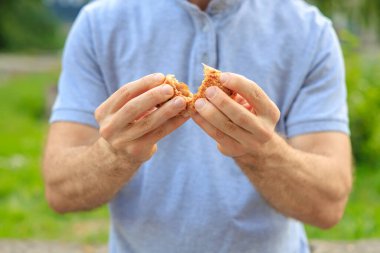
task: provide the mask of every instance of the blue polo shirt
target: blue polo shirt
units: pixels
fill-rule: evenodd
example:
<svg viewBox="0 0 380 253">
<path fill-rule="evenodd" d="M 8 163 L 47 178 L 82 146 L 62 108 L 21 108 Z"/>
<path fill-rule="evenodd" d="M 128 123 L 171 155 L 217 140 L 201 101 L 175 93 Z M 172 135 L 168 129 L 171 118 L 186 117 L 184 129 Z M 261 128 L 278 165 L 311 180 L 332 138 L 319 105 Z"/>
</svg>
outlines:
<svg viewBox="0 0 380 253">
<path fill-rule="evenodd" d="M 258 83 L 280 109 L 282 115 L 276 130 L 287 138 L 308 133 L 326 131 L 337 131 L 348 133 L 348 126 L 344 69 L 339 43 L 329 20 L 322 16 L 317 9 L 299 0 L 212 0 L 205 12 L 185 0 L 100 0 L 87 5 L 81 12 L 70 32 L 65 48 L 58 96 L 52 112 L 51 122 L 68 121 L 98 127 L 94 117 L 94 110 L 122 85 L 154 72 L 173 73 L 179 80 L 188 83 L 192 92 L 196 91 L 202 80 L 202 62 L 221 70 L 241 74 Z M 303 226 L 300 222 L 284 215 L 272 208 L 249 181 L 232 159 L 221 154 L 218 150 L 215 142 L 191 120 L 158 143 L 158 151 L 117 194 L 110 203 L 111 223 L 109 244 L 111 253 L 153 252 L 158 253 L 181 252 L 207 252 L 308 253 L 309 249 Z"/>
</svg>

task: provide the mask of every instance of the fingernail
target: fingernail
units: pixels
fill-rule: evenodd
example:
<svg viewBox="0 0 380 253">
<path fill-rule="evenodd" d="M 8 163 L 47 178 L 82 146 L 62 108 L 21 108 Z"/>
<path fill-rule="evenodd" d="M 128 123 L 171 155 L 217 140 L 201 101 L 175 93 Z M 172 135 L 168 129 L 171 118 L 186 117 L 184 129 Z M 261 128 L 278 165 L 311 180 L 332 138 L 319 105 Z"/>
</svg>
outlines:
<svg viewBox="0 0 380 253">
<path fill-rule="evenodd" d="M 155 73 L 154 75 L 153 73 L 153 78 L 155 81 L 159 81 L 163 80 L 164 76 L 162 73 Z"/>
<path fill-rule="evenodd" d="M 205 99 L 198 99 L 198 101 L 197 99 L 195 103 L 194 106 L 195 104 L 195 108 L 198 112 L 199 111 L 204 107 L 206 103 Z"/>
<path fill-rule="evenodd" d="M 175 107 L 180 108 L 184 107 L 185 106 L 185 102 L 184 98 L 180 97 L 176 97 L 173 102 L 175 106 Z"/>
<path fill-rule="evenodd" d="M 229 77 L 228 73 L 222 73 L 220 77 L 220 80 L 222 84 L 226 83 Z"/>
<path fill-rule="evenodd" d="M 217 88 L 213 86 L 208 88 L 207 88 L 205 93 L 208 98 L 210 99 L 214 97 L 217 91 Z"/>
<path fill-rule="evenodd" d="M 161 88 L 161 90 L 162 94 L 167 95 L 172 95 L 174 91 L 173 90 L 172 86 L 168 85 L 163 85 Z"/>
</svg>

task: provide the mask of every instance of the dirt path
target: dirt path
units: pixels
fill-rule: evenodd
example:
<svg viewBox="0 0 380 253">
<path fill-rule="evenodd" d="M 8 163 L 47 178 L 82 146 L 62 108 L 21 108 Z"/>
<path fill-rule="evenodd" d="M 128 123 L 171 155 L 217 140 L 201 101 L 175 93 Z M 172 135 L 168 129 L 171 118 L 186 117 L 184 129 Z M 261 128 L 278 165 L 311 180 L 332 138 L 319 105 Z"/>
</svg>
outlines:
<svg viewBox="0 0 380 253">
<path fill-rule="evenodd" d="M 85 245 L 71 244 L 52 242 L 31 241 L 11 240 L 0 240 L 0 252 L 3 253 L 107 253 L 107 246 L 97 246 Z"/>
<path fill-rule="evenodd" d="M 0 86 L 8 80 L 12 75 L 19 74 L 40 73 L 44 73 L 59 70 L 61 66 L 60 62 L 62 57 L 58 54 L 38 55 L 24 55 L 12 54 L 0 53 Z"/>
<path fill-rule="evenodd" d="M 330 242 L 314 240 L 311 244 L 312 252 L 315 253 L 380 253 L 380 240 L 363 240 L 352 242 Z"/>
<path fill-rule="evenodd" d="M 107 253 L 107 246 L 104 245 L 100 246 L 83 245 L 73 244 L 68 244 L 52 242 L 31 241 L 9 240 L 0 240 L 0 252 L 3 253 Z M 312 253 L 380 253 L 380 240 L 364 240 L 353 242 L 330 242 L 313 240 L 311 244 Z"/>
<path fill-rule="evenodd" d="M 0 74 L 27 73 L 37 73 L 55 70 L 60 68 L 60 55 L 56 54 L 42 55 L 26 55 L 10 54 L 6 54 L 2 53 L 0 56 Z"/>
</svg>

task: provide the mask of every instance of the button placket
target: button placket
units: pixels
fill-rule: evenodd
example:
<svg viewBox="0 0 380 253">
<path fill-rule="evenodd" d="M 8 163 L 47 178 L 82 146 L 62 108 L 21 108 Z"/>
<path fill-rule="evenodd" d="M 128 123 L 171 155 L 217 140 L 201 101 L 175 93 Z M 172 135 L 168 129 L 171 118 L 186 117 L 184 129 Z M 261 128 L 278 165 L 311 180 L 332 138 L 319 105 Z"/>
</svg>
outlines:
<svg viewBox="0 0 380 253">
<path fill-rule="evenodd" d="M 209 21 L 208 31 L 206 35 L 206 40 L 207 44 L 205 47 L 205 54 L 201 56 L 203 57 L 202 59 L 203 63 L 207 64 L 213 67 L 218 67 L 217 64 L 217 39 L 216 20 L 213 18 L 215 17 L 211 17 L 210 16 Z"/>
<path fill-rule="evenodd" d="M 191 8 L 189 11 L 193 20 L 195 28 L 195 35 L 193 47 L 194 47 L 192 57 L 195 57 L 190 59 L 191 63 L 191 66 L 189 70 L 189 79 L 190 89 L 194 92 L 196 91 L 203 78 L 202 69 L 202 65 L 199 63 L 204 63 L 215 67 L 216 61 L 216 56 L 215 29 L 213 25 L 212 16 L 205 12 L 198 10 L 200 9 Z"/>
<path fill-rule="evenodd" d="M 210 21 L 206 13 L 202 13 L 202 14 L 200 17 L 200 31 L 199 29 L 200 34 L 199 34 L 201 41 L 200 47 L 198 49 L 199 54 L 199 58 L 200 62 L 207 64 L 208 62 L 208 53 L 209 41 L 208 43 L 209 37 L 208 39 L 209 34 L 208 34 L 210 27 Z"/>
<path fill-rule="evenodd" d="M 224 2 L 220 2 L 215 4 L 210 8 L 210 12 L 213 13 L 218 13 L 222 11 L 226 8 L 226 4 Z"/>
<path fill-rule="evenodd" d="M 201 63 L 208 64 L 209 64 L 209 59 L 207 51 L 206 53 L 205 51 L 202 55 L 201 61 L 203 62 Z"/>
</svg>

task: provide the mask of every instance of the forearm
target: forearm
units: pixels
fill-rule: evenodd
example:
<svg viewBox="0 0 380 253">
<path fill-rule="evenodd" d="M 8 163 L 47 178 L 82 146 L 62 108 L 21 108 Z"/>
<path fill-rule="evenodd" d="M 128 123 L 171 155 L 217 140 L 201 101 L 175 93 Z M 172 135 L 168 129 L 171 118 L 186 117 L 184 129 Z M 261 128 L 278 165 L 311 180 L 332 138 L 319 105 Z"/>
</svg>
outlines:
<svg viewBox="0 0 380 253">
<path fill-rule="evenodd" d="M 92 145 L 86 146 L 71 147 L 48 150 L 45 155 L 44 166 L 44 171 L 46 194 L 48 201 L 52 208 L 61 213 L 73 211 L 88 210 L 99 206 L 108 202 L 135 173 L 139 166 L 129 161 L 124 161 L 118 157 L 112 152 L 104 139 L 100 139 Z"/>
<path fill-rule="evenodd" d="M 271 151 L 266 154 L 255 157 L 251 156 L 244 156 L 236 159 L 237 162 L 248 177 L 269 204 L 282 213 L 306 223 L 324 228 L 330 227 L 340 220 L 351 188 L 351 178 L 345 173 L 344 164 L 341 164 L 327 155 L 304 152 L 291 147 L 288 143 L 279 136 L 275 135 L 273 141 L 267 144 L 271 146 L 266 149 Z"/>
</svg>

